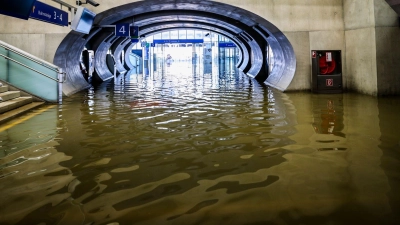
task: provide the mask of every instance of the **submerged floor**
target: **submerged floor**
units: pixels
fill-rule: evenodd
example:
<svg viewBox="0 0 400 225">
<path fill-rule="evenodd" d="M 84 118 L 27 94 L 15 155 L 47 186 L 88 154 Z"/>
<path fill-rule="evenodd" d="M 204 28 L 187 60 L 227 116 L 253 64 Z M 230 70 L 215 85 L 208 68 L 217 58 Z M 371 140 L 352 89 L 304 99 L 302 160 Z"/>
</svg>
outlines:
<svg viewBox="0 0 400 225">
<path fill-rule="evenodd" d="M 377 98 L 355 94 L 319 95 L 308 93 L 282 93 L 254 82 L 244 75 L 236 72 L 202 74 L 191 67 L 168 67 L 163 72 L 147 75 L 127 74 L 125 80 L 111 81 L 65 99 L 63 105 L 43 107 L 0 127 L 0 224 L 239 224 L 396 224 L 400 219 L 400 126 L 400 98 Z"/>
</svg>

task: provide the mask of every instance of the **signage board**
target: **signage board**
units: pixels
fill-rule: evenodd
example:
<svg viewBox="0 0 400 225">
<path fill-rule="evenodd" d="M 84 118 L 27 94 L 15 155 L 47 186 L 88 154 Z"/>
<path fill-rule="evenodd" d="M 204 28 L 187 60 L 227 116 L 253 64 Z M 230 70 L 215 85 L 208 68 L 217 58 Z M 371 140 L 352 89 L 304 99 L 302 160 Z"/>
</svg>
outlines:
<svg viewBox="0 0 400 225">
<path fill-rule="evenodd" d="M 26 20 L 28 20 L 31 13 L 36 0 L 0 0 L 0 14 L 1 14 L 18 18 Z"/>
<path fill-rule="evenodd" d="M 334 85 L 334 83 L 333 79 L 326 79 L 326 86 L 331 87 L 335 86 Z"/>
<path fill-rule="evenodd" d="M 148 42 L 144 41 L 142 42 L 141 43 L 141 47 L 149 48 L 150 47 L 155 47 L 155 44 L 153 43 Z"/>
<path fill-rule="evenodd" d="M 50 23 L 61 26 L 68 26 L 68 14 L 67 12 L 54 7 L 38 1 L 36 1 L 34 5 L 30 14 L 30 18 Z"/>
<path fill-rule="evenodd" d="M 219 47 L 224 48 L 229 48 L 236 47 L 236 45 L 234 43 L 230 42 L 220 42 L 218 45 Z"/>
<path fill-rule="evenodd" d="M 115 36 L 120 37 L 130 37 L 130 24 L 128 23 L 124 23 L 120 24 L 116 24 L 115 29 Z"/>
<path fill-rule="evenodd" d="M 137 49 L 133 49 L 132 52 L 132 54 L 134 54 L 140 57 L 144 56 L 143 55 L 143 51 L 140 49 L 141 50 Z"/>
<path fill-rule="evenodd" d="M 137 26 L 131 26 L 130 29 L 130 35 L 132 39 L 138 39 L 139 37 L 139 27 Z"/>
<path fill-rule="evenodd" d="M 154 39 L 153 43 L 158 44 L 177 43 L 204 43 L 204 40 L 202 39 Z"/>
</svg>

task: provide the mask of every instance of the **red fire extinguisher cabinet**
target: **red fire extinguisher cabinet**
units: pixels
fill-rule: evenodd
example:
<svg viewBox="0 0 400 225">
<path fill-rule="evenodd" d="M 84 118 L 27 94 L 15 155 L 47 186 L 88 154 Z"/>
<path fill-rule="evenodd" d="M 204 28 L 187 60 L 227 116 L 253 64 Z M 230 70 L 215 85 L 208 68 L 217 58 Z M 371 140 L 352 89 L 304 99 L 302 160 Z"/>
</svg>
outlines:
<svg viewBox="0 0 400 225">
<path fill-rule="evenodd" d="M 312 80 L 311 78 L 312 86 L 312 91 L 315 93 L 343 93 L 342 82 L 342 71 L 341 50 L 311 50 L 312 62 Z"/>
</svg>

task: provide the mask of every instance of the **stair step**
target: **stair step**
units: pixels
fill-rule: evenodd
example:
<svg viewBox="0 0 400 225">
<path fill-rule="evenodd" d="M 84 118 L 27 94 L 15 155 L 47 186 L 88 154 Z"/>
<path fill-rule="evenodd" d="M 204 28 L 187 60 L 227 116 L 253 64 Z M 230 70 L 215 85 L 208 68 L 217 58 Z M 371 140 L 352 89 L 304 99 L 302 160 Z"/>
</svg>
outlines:
<svg viewBox="0 0 400 225">
<path fill-rule="evenodd" d="M 3 113 L 17 108 L 22 106 L 33 102 L 33 98 L 31 97 L 17 97 L 19 98 L 12 99 L 4 102 L 0 102 L 0 113 Z"/>
<path fill-rule="evenodd" d="M 45 104 L 44 102 L 32 102 L 30 103 L 25 105 L 21 107 L 6 112 L 2 114 L 0 114 L 0 124 L 12 119 L 30 110 Z"/>
<path fill-rule="evenodd" d="M 7 92 L 8 90 L 8 86 L 0 86 L 0 93 Z"/>
<path fill-rule="evenodd" d="M 9 91 L 1 93 L 0 94 L 0 102 L 3 101 L 8 101 L 8 100 L 20 97 L 20 91 Z"/>
</svg>

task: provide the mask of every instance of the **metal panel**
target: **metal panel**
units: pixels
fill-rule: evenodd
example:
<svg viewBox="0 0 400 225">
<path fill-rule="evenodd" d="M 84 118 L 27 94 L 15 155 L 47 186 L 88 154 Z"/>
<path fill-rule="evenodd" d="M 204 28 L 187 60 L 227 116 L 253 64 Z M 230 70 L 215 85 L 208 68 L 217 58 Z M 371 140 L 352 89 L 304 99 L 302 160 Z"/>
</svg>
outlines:
<svg viewBox="0 0 400 225">
<path fill-rule="evenodd" d="M 103 33 L 103 37 L 105 41 L 99 43 L 98 46 L 94 46 L 93 50 L 95 50 L 95 71 L 96 73 L 94 75 L 95 79 L 99 79 L 103 81 L 105 81 L 112 78 L 113 76 L 113 71 L 110 71 L 110 67 L 109 69 L 106 62 L 108 51 L 115 40 L 115 38 L 113 38 L 114 33 L 109 31 Z"/>
<path fill-rule="evenodd" d="M 131 43 L 131 40 L 126 38 L 122 38 L 118 40 L 115 43 L 111 48 L 114 54 L 114 60 L 115 58 L 117 72 L 122 73 L 126 72 L 126 70 L 122 62 L 121 61 L 121 55 L 126 45 Z M 125 62 L 125 58 L 124 56 L 124 60 Z"/>
<path fill-rule="evenodd" d="M 130 57 L 130 53 L 131 55 L 130 51 L 133 47 L 136 44 L 134 43 L 128 43 L 125 47 L 124 49 L 125 53 L 125 61 L 124 68 L 126 68 L 128 70 L 134 69 L 135 67 L 135 66 L 131 64 Z"/>
<path fill-rule="evenodd" d="M 63 84 L 63 93 L 68 96 L 73 94 L 77 92 L 88 88 L 91 86 L 85 79 L 81 71 L 79 63 L 80 55 L 86 44 L 89 39 L 98 33 L 102 29 L 96 29 L 91 32 L 90 36 L 85 35 L 74 31 L 70 32 L 62 42 L 56 52 L 55 57 L 53 63 L 64 70 L 66 73 L 66 80 Z"/>
</svg>

